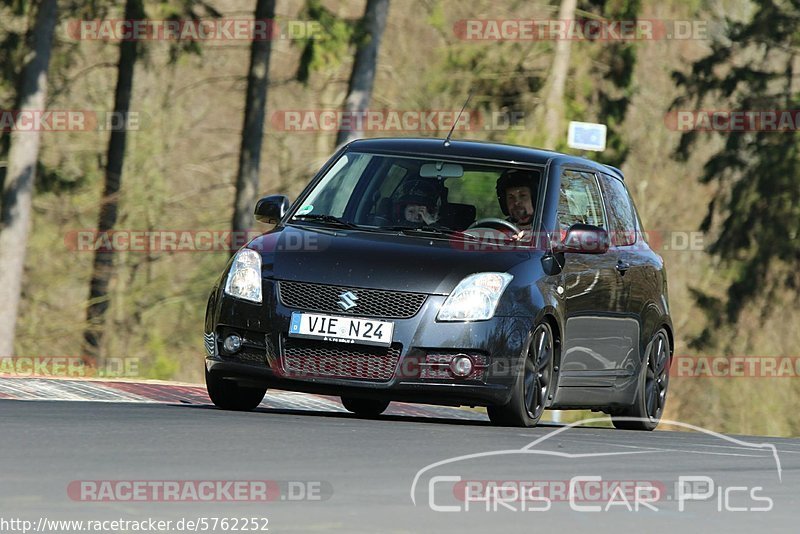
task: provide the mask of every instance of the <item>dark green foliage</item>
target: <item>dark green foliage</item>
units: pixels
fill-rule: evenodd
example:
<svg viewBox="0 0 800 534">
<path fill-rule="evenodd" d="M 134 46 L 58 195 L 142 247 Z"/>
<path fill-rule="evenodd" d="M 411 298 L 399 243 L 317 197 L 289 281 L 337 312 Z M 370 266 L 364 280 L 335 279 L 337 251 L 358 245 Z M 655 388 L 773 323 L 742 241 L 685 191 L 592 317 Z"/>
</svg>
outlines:
<svg viewBox="0 0 800 534">
<path fill-rule="evenodd" d="M 526 62 L 529 43 L 507 42 L 509 43 L 497 43 L 492 46 L 477 46 L 471 43 L 456 47 L 449 47 L 443 68 L 455 73 L 477 73 L 468 88 L 481 97 L 481 101 L 488 104 L 487 109 L 518 109 L 524 94 L 538 94 L 543 88 L 545 73 L 538 69 L 532 69 Z M 462 83 L 453 83 L 453 78 L 446 78 L 442 83 L 456 89 L 454 96 L 463 96 L 465 87 Z"/>
<path fill-rule="evenodd" d="M 797 296 L 797 267 L 800 260 L 800 201 L 800 160 L 797 131 L 725 132 L 724 146 L 705 163 L 701 181 L 717 185 L 701 229 L 714 232 L 715 238 L 709 249 L 733 274 L 727 293 L 727 303 L 722 307 L 706 295 L 695 293 L 696 301 L 711 319 L 706 329 L 696 341 L 697 346 L 704 346 L 714 339 L 711 333 L 721 325 L 736 323 L 743 308 L 752 303 L 758 295 L 773 296 L 788 290 Z M 752 19 L 744 23 L 729 21 L 724 43 L 715 42 L 709 53 L 691 66 L 690 72 L 675 71 L 672 78 L 686 93 L 672 104 L 673 109 L 727 109 L 739 111 L 794 110 L 800 103 L 795 87 L 793 65 L 799 50 L 800 4 L 759 0 Z M 700 134 L 687 131 L 676 150 L 675 157 L 685 162 Z"/>
<path fill-rule="evenodd" d="M 0 36 L 0 84 L 5 85 L 10 85 L 10 81 L 17 79 L 22 60 L 20 56 L 20 46 L 23 41 L 23 36 L 13 31 L 10 31 L 4 35 Z"/>
<path fill-rule="evenodd" d="M 84 186 L 88 180 L 88 174 L 82 173 L 70 172 L 59 166 L 53 167 L 47 167 L 39 162 L 37 168 L 37 179 L 34 184 L 36 194 L 48 193 L 59 194 L 67 194 L 75 192 Z"/>
<path fill-rule="evenodd" d="M 594 42 L 582 43 L 574 49 L 573 53 L 588 53 L 592 62 L 590 73 L 593 80 L 588 97 L 591 111 L 596 114 L 596 121 L 608 127 L 606 150 L 597 154 L 596 159 L 603 163 L 621 167 L 631 149 L 626 142 L 622 127 L 633 93 L 633 75 L 636 62 L 636 42 L 612 41 L 605 42 Z M 579 3 L 579 14 L 585 17 L 599 18 L 611 21 L 635 21 L 640 11 L 640 0 L 585 0 Z M 587 120 L 586 116 L 567 117 L 571 120 Z"/>
<path fill-rule="evenodd" d="M 358 21 L 344 20 L 322 5 L 321 0 L 307 0 L 301 18 L 319 23 L 322 31 L 313 38 L 300 40 L 299 44 L 303 46 L 300 62 L 296 74 L 296 79 L 300 82 L 306 84 L 312 72 L 329 68 L 334 68 L 340 64 L 343 57 L 347 57 L 349 46 L 355 43 L 355 38 L 363 38 L 363 31 L 357 31 Z"/>
</svg>

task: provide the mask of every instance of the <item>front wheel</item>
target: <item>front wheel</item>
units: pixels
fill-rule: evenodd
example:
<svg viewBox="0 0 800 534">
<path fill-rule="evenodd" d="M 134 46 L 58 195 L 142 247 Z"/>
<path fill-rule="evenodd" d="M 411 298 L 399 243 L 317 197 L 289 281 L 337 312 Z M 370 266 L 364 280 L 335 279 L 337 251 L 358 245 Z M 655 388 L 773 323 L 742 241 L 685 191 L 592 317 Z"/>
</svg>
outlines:
<svg viewBox="0 0 800 534">
<path fill-rule="evenodd" d="M 362 399 L 342 397 L 341 400 L 343 406 L 349 411 L 361 417 L 371 418 L 376 417 L 383 413 L 391 402 L 389 401 L 366 399 Z"/>
<path fill-rule="evenodd" d="M 669 339 L 666 332 L 663 328 L 656 332 L 648 345 L 646 356 L 640 373 L 635 402 L 632 406 L 612 415 L 612 421 L 615 427 L 619 429 L 651 431 L 655 429 L 659 423 L 664 411 L 669 380 L 670 352 Z"/>
<path fill-rule="evenodd" d="M 206 367 L 205 376 L 208 394 L 214 405 L 222 409 L 240 411 L 250 411 L 256 408 L 262 401 L 266 393 L 266 388 L 257 388 L 243 387 L 231 380 L 227 380 L 209 372 Z"/>
<path fill-rule="evenodd" d="M 498 426 L 533 427 L 538 423 L 544 411 L 550 394 L 553 377 L 555 354 L 555 342 L 551 328 L 548 323 L 544 322 L 537 326 L 532 337 L 528 351 L 515 383 L 510 401 L 505 406 L 487 406 L 487 412 L 492 423 Z"/>
</svg>

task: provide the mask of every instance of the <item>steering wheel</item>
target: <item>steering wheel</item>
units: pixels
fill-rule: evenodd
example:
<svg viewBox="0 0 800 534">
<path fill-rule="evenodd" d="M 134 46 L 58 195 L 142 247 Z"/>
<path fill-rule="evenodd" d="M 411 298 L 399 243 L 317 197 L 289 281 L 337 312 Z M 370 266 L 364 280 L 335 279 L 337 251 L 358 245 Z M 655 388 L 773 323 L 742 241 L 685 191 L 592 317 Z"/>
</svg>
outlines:
<svg viewBox="0 0 800 534">
<path fill-rule="evenodd" d="M 465 231 L 468 231 L 475 228 L 486 227 L 497 229 L 501 231 L 511 231 L 513 236 L 521 233 L 521 229 L 512 222 L 498 218 L 484 218 L 478 220 L 470 225 Z"/>
</svg>

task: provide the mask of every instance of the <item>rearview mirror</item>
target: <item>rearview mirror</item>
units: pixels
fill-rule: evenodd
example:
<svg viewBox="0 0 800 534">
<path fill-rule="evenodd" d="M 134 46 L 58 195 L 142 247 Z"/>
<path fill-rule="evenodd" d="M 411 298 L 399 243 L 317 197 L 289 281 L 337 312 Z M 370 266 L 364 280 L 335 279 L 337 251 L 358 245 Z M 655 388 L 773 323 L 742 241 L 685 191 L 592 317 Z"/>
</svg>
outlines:
<svg viewBox="0 0 800 534">
<path fill-rule="evenodd" d="M 420 166 L 420 176 L 423 178 L 435 178 L 439 177 L 444 178 L 455 178 L 462 177 L 464 173 L 463 166 L 458 164 L 438 162 L 434 163 L 427 163 Z"/>
<path fill-rule="evenodd" d="M 283 195 L 271 195 L 261 198 L 257 203 L 254 212 L 255 219 L 260 222 L 268 224 L 275 224 L 281 220 L 290 207 L 289 199 Z"/>
<path fill-rule="evenodd" d="M 577 223 L 569 227 L 563 241 L 555 246 L 553 251 L 563 253 L 600 254 L 604 253 L 609 249 L 610 243 L 608 232 L 604 229 L 594 225 L 584 224 Z"/>
</svg>

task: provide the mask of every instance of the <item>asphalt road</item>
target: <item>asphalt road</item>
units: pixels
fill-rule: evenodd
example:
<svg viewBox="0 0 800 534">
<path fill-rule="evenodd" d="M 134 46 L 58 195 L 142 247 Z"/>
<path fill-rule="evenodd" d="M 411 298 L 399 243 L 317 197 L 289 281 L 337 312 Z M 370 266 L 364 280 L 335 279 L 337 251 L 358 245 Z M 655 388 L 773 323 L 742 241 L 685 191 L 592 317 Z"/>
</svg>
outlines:
<svg viewBox="0 0 800 534">
<path fill-rule="evenodd" d="M 77 531 L 77 527 L 55 530 L 46 526 L 51 520 L 171 520 L 170 532 L 187 532 L 186 520 L 222 518 L 259 518 L 258 523 L 248 523 L 249 531 L 267 526 L 270 532 L 534 532 L 550 527 L 568 532 L 747 532 L 796 531 L 800 511 L 800 440 L 756 437 L 726 437 L 699 431 L 641 433 L 600 428 L 547 426 L 529 430 L 494 428 L 484 422 L 391 416 L 371 421 L 340 413 L 262 409 L 252 413 L 228 413 L 206 405 L 184 405 L 0 400 L 0 532 L 21 532 L 20 525 L 2 521 L 26 520 L 45 531 Z M 206 497 L 231 498 L 219 484 L 229 480 L 245 486 L 244 501 L 198 502 L 187 488 L 199 488 L 202 481 L 220 481 Z M 181 503 L 157 501 L 166 481 L 179 481 Z M 150 487 L 131 500 L 133 482 Z M 107 531 L 134 531 L 131 525 L 108 525 Z M 507 481 L 504 491 L 494 490 L 488 481 Z M 263 484 L 241 481 L 266 481 L 268 502 L 264 502 Z M 588 482 L 579 477 L 601 477 Z"/>
</svg>

